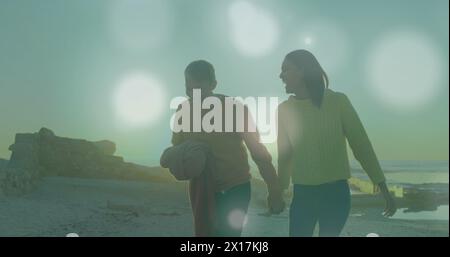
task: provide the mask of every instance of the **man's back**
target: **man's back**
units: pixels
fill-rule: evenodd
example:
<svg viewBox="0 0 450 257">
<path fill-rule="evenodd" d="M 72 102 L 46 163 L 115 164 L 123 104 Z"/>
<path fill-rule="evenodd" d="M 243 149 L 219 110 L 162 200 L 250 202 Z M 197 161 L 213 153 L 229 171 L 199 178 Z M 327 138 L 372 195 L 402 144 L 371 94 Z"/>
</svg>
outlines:
<svg viewBox="0 0 450 257">
<path fill-rule="evenodd" d="M 215 158 L 216 166 L 215 170 L 212 173 L 215 184 L 216 191 L 221 191 L 226 190 L 232 187 L 249 181 L 251 177 L 249 172 L 250 168 L 248 162 L 247 148 L 244 143 L 241 133 L 235 131 L 233 132 L 225 132 L 225 112 L 230 110 L 225 110 L 225 100 L 226 96 L 222 95 L 211 95 L 220 99 L 221 104 L 222 132 L 205 132 L 202 127 L 201 132 L 192 132 L 192 129 L 188 132 L 174 132 L 172 138 L 172 144 L 175 145 L 179 144 L 189 139 L 207 143 L 210 147 Z M 190 127 L 192 128 L 193 116 L 193 107 L 192 100 L 189 100 L 190 114 Z M 206 113 L 210 112 L 212 108 L 210 109 L 201 109 L 201 121 Z M 233 115 L 233 121 L 236 125 L 236 115 Z"/>
</svg>

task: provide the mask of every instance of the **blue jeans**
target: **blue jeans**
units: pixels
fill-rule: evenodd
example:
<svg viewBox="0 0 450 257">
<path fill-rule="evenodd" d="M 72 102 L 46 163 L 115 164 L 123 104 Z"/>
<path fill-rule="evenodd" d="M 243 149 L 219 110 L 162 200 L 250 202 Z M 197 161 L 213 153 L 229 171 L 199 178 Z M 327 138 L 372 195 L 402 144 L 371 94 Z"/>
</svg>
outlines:
<svg viewBox="0 0 450 257">
<path fill-rule="evenodd" d="M 319 236 L 334 237 L 339 236 L 346 222 L 349 215 L 351 205 L 350 190 L 346 179 L 319 185 L 306 185 L 294 184 L 294 194 L 290 209 L 289 235 L 292 237 L 312 237 L 316 223 L 319 223 Z"/>
<path fill-rule="evenodd" d="M 251 196 L 251 185 L 249 181 L 248 183 L 241 184 L 224 191 L 216 193 L 215 198 L 216 220 L 214 236 L 225 237 L 240 237 L 241 235 L 244 222 L 248 209 Z"/>
</svg>

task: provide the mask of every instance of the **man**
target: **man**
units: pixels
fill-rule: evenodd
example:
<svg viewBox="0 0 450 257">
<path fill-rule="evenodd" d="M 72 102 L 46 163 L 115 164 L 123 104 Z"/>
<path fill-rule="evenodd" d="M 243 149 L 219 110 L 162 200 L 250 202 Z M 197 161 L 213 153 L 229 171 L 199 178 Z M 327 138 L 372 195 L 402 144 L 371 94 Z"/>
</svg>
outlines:
<svg viewBox="0 0 450 257">
<path fill-rule="evenodd" d="M 275 169 L 272 163 L 271 155 L 260 141 L 260 136 L 256 129 L 252 132 L 247 125 L 243 131 L 237 131 L 235 124 L 232 132 L 219 131 L 205 132 L 203 128 L 198 132 L 193 132 L 192 128 L 203 124 L 192 124 L 194 110 L 192 102 L 195 88 L 201 91 L 201 100 L 210 97 L 218 97 L 222 105 L 221 112 L 225 114 L 225 96 L 212 93 L 217 84 L 214 68 L 209 62 L 202 60 L 191 62 L 185 69 L 185 78 L 186 94 L 189 98 L 190 117 L 189 131 L 173 132 L 172 144 L 177 145 L 189 140 L 194 140 L 206 143 L 211 148 L 215 163 L 215 167 L 212 173 L 212 181 L 215 193 L 215 236 L 240 236 L 248 209 L 251 195 L 250 174 L 250 168 L 248 162 L 247 147 L 260 173 L 267 185 L 268 191 L 268 206 L 270 211 L 276 214 L 282 212 L 285 206 L 282 196 Z M 249 110 L 244 106 L 244 122 L 251 121 Z M 201 118 L 209 110 L 201 109 Z M 239 122 L 234 114 L 233 123 Z M 236 113 L 235 106 L 232 111 Z"/>
</svg>

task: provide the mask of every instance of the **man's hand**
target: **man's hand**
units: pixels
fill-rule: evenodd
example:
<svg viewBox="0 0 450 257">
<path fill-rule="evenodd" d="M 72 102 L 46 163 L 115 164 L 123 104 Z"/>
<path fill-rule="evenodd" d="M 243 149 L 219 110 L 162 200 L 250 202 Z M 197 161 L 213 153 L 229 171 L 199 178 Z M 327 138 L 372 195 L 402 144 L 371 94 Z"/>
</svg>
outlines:
<svg viewBox="0 0 450 257">
<path fill-rule="evenodd" d="M 282 197 L 281 193 L 271 193 L 273 194 L 269 194 L 268 199 L 267 197 L 269 212 L 272 214 L 279 214 L 284 211 L 285 207 L 285 203 Z"/>
</svg>

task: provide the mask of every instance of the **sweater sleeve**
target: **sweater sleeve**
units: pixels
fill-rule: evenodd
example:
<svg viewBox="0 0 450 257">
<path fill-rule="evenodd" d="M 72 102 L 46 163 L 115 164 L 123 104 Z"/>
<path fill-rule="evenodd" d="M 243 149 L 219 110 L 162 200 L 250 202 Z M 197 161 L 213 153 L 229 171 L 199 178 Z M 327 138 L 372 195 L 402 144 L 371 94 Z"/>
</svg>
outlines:
<svg viewBox="0 0 450 257">
<path fill-rule="evenodd" d="M 278 163 L 278 177 L 280 182 L 280 186 L 283 191 L 288 188 L 290 184 L 291 177 L 292 171 L 292 150 L 291 146 L 285 126 L 284 119 L 282 111 L 278 108 L 277 134 Z"/>
<path fill-rule="evenodd" d="M 373 183 L 376 184 L 385 181 L 385 177 L 383 173 L 371 143 L 362 123 L 350 101 L 346 95 L 342 94 L 341 109 L 342 124 L 344 133 L 355 157 L 367 174 Z"/>
</svg>

